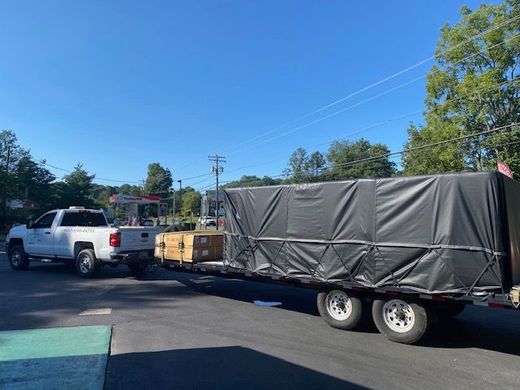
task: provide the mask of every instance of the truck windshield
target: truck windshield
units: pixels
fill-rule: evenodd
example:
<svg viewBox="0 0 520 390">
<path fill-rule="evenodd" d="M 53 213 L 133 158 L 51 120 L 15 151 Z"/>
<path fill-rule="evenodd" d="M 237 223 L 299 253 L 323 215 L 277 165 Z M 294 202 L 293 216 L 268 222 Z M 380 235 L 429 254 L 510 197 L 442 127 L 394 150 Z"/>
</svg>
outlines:
<svg viewBox="0 0 520 390">
<path fill-rule="evenodd" d="M 64 214 L 61 226 L 81 226 L 86 227 L 107 226 L 106 219 L 102 213 L 80 212 L 69 212 Z"/>
</svg>

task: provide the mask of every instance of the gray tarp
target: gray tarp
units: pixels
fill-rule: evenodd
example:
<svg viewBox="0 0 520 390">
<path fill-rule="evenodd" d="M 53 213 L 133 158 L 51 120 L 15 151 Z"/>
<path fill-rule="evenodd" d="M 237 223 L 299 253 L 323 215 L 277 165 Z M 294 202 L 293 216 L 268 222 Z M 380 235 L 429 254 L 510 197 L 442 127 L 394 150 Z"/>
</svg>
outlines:
<svg viewBox="0 0 520 390">
<path fill-rule="evenodd" d="M 376 179 L 296 185 L 231 189 L 225 191 L 226 228 L 225 233 L 225 265 L 260 273 L 332 282 L 356 281 L 363 285 L 372 287 L 393 286 L 434 293 L 463 293 L 494 290 L 500 291 L 520 282 L 520 260 L 518 244 L 520 237 L 520 184 L 497 173 L 472 173 L 383 179 Z"/>
</svg>

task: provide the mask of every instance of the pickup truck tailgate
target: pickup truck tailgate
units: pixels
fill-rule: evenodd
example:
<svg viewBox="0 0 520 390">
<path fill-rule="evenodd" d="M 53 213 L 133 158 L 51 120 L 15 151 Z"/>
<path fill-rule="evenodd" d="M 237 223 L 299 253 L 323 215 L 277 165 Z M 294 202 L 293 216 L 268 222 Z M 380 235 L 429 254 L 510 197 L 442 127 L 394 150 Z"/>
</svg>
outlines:
<svg viewBox="0 0 520 390">
<path fill-rule="evenodd" d="M 165 227 L 120 227 L 119 230 L 121 234 L 121 244 L 118 251 L 124 252 L 128 251 L 149 250 L 153 250 L 155 243 L 155 235 L 163 231 Z"/>
</svg>

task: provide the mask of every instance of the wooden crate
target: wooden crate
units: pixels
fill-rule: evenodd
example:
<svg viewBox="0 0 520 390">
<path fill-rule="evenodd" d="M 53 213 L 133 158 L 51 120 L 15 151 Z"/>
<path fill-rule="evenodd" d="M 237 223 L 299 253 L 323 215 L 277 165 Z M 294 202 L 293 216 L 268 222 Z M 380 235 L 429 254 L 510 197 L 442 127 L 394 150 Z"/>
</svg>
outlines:
<svg viewBox="0 0 520 390">
<path fill-rule="evenodd" d="M 191 247 L 185 247 L 184 249 L 172 248 L 164 248 L 164 259 L 169 260 L 174 260 L 186 262 L 192 262 L 211 261 L 218 260 L 222 259 L 223 255 L 223 248 L 221 247 L 195 248 Z"/>
<path fill-rule="evenodd" d="M 195 231 L 190 232 L 180 232 L 164 233 L 163 241 L 169 246 L 177 246 L 182 245 L 186 246 L 201 247 L 208 247 L 223 246 L 223 233 L 219 232 Z"/>
<path fill-rule="evenodd" d="M 155 257 L 169 260 L 173 260 L 189 262 L 220 260 L 223 256 L 223 233 L 219 232 L 197 231 L 191 231 L 189 232 L 179 232 L 163 233 L 156 236 Z"/>
</svg>

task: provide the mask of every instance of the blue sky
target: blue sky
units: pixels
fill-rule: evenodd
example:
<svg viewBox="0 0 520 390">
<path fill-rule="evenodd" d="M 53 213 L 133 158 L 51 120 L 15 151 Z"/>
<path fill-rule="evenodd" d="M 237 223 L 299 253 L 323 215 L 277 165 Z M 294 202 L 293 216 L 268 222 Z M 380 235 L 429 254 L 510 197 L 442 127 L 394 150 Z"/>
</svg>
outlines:
<svg viewBox="0 0 520 390">
<path fill-rule="evenodd" d="M 354 136 L 388 144 L 391 150 L 400 150 L 406 138 L 406 128 L 410 120 L 420 124 L 421 115 L 392 120 L 424 109 L 424 78 L 386 94 L 388 90 L 424 75 L 434 63 L 429 62 L 392 80 L 308 117 L 296 119 L 432 55 L 442 24 L 456 22 L 461 4 L 476 8 L 480 2 L 472 1 L 397 0 L 391 1 L 96 1 L 33 1 L 1 0 L 0 5 L 0 129 L 14 129 L 21 144 L 30 149 L 36 159 L 44 158 L 54 166 L 70 170 L 78 161 L 97 176 L 97 183 L 117 185 L 116 179 L 135 183 L 145 178 L 148 163 L 158 162 L 172 170 L 175 180 L 184 179 L 183 184 L 203 188 L 214 182 L 211 176 L 189 178 L 210 173 L 209 154 L 220 153 L 228 158 L 222 180 L 232 180 L 244 174 L 277 175 L 285 168 L 289 154 L 299 146 L 326 152 L 328 142 L 381 122 L 385 124 Z M 327 119 L 321 118 L 340 110 L 344 111 Z M 60 178 L 65 172 L 50 169 Z"/>
</svg>

